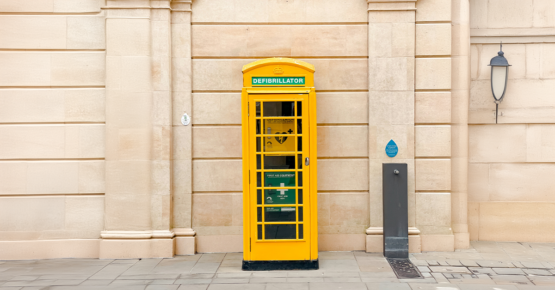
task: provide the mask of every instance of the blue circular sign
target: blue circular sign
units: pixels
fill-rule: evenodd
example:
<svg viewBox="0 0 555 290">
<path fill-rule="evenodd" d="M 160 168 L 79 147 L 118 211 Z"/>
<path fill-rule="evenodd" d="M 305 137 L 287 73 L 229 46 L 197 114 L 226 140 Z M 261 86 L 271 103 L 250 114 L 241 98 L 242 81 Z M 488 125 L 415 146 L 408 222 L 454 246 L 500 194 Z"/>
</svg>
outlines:
<svg viewBox="0 0 555 290">
<path fill-rule="evenodd" d="M 397 155 L 398 151 L 398 147 L 394 141 L 392 140 L 390 140 L 388 144 L 386 146 L 385 151 L 387 155 L 387 156 L 391 157 L 395 157 Z"/>
</svg>

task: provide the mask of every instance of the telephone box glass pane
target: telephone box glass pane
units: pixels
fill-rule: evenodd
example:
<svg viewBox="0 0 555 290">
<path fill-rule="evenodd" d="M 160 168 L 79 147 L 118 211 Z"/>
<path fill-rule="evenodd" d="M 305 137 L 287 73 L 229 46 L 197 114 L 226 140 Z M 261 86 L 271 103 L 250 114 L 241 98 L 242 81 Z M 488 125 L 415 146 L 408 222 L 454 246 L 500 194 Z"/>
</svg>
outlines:
<svg viewBox="0 0 555 290">
<path fill-rule="evenodd" d="M 297 151 L 301 152 L 302 150 L 302 137 L 298 137 L 297 147 L 298 145 Z"/>
<path fill-rule="evenodd" d="M 259 119 L 257 120 L 256 121 L 256 133 L 257 135 L 261 134 L 261 120 Z"/>
<path fill-rule="evenodd" d="M 261 104 L 260 102 L 256 102 L 256 117 L 260 117 L 260 104 Z"/>
<path fill-rule="evenodd" d="M 294 102 L 264 102 L 263 107 L 263 117 L 285 116 L 294 116 Z"/>
<path fill-rule="evenodd" d="M 303 207 L 298 207 L 298 221 L 303 221 Z"/>
<path fill-rule="evenodd" d="M 303 154 L 298 154 L 298 169 L 302 169 L 303 164 L 302 155 Z"/>
<path fill-rule="evenodd" d="M 297 102 L 297 116 L 300 117 L 302 116 L 302 102 L 298 101 L 300 102 Z"/>
<path fill-rule="evenodd" d="M 262 190 L 258 189 L 260 190 L 257 190 L 257 204 L 260 205 L 262 204 Z"/>
<path fill-rule="evenodd" d="M 303 224 L 299 224 L 298 227 L 299 225 L 299 239 L 303 239 L 304 238 L 303 235 L 304 237 L 303 232 L 304 232 L 303 229 Z"/>
<path fill-rule="evenodd" d="M 302 171 L 299 171 L 298 174 L 298 185 L 299 187 L 303 186 L 303 182 L 302 173 L 303 175 Z"/>
<path fill-rule="evenodd" d="M 298 119 L 297 122 L 297 134 L 302 134 L 302 119 Z"/>
<path fill-rule="evenodd" d="M 265 225 L 265 238 L 266 240 L 275 239 L 296 239 L 296 224 L 274 225 L 276 224 L 268 225 L 269 224 Z"/>
<path fill-rule="evenodd" d="M 257 232 L 258 240 L 262 240 L 262 225 L 258 225 L 257 228 L 258 234 Z"/>
<path fill-rule="evenodd" d="M 256 150 L 257 152 L 261 152 L 261 137 L 257 137 L 256 140 Z"/>
<path fill-rule="evenodd" d="M 296 221 L 296 211 L 295 207 L 266 207 L 265 210 L 265 214 L 264 216 L 265 222 L 292 222 Z"/>
<path fill-rule="evenodd" d="M 262 222 L 262 209 L 261 207 L 257 207 L 257 220 L 258 222 Z"/>
<path fill-rule="evenodd" d="M 257 187 L 263 187 L 261 186 L 262 182 L 262 176 L 261 172 L 257 172 Z"/>
<path fill-rule="evenodd" d="M 257 163 L 257 169 L 261 169 L 261 155 L 256 155 Z"/>
<path fill-rule="evenodd" d="M 294 155 L 289 156 L 269 155 L 265 155 L 264 158 L 264 169 L 295 169 L 295 160 Z"/>
<path fill-rule="evenodd" d="M 298 204 L 303 204 L 303 191 L 302 189 L 298 189 Z"/>
</svg>

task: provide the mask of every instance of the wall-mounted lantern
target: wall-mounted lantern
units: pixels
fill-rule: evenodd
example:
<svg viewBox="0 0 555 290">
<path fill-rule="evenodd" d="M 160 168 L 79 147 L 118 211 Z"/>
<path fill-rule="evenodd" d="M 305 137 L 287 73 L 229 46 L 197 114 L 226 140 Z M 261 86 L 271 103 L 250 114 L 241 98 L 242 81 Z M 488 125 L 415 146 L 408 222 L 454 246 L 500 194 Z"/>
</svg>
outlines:
<svg viewBox="0 0 555 290">
<path fill-rule="evenodd" d="M 509 64 L 507 60 L 504 56 L 504 52 L 502 50 L 502 42 L 500 45 L 500 51 L 498 52 L 498 56 L 493 57 L 490 62 L 489 66 L 491 66 L 491 83 L 492 93 L 495 100 L 496 108 L 496 123 L 497 125 L 498 111 L 498 107 L 499 103 L 503 100 L 506 90 L 508 78 Z"/>
</svg>

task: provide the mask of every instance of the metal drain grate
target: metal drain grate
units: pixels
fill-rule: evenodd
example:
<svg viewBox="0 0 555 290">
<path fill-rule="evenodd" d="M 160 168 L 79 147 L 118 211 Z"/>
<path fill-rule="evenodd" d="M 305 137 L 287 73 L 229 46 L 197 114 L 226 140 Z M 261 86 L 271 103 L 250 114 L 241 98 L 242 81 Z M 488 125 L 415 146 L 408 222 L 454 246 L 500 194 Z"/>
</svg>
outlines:
<svg viewBox="0 0 555 290">
<path fill-rule="evenodd" d="M 387 258 L 387 260 L 394 271 L 396 275 L 399 279 L 407 279 L 424 278 L 418 270 L 412 263 L 409 259 L 401 258 Z"/>
</svg>

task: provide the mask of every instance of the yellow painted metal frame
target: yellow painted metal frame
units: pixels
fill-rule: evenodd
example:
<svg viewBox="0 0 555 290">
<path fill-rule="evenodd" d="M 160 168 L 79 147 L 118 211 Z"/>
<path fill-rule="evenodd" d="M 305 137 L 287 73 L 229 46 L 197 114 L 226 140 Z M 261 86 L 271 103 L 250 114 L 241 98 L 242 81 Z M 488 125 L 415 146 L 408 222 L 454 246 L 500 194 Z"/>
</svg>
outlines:
<svg viewBox="0 0 555 290">
<path fill-rule="evenodd" d="M 303 242 L 298 240 L 271 240 L 257 241 L 255 236 L 251 236 L 253 232 L 251 219 L 256 219 L 256 212 L 251 213 L 251 202 L 256 196 L 256 192 L 251 192 L 249 171 L 252 163 L 256 164 L 255 160 L 251 160 L 251 140 L 249 140 L 249 113 L 255 112 L 254 103 L 249 111 L 249 97 L 255 95 L 259 95 L 263 98 L 274 95 L 276 99 L 288 94 L 292 97 L 303 95 L 308 104 L 308 139 L 308 146 L 310 162 L 309 175 L 308 192 L 303 194 L 309 199 L 309 226 L 310 232 L 305 231 L 305 237 L 308 236 L 309 249 L 308 253 L 296 253 L 293 258 L 287 254 L 287 260 L 318 260 L 317 195 L 317 143 L 316 120 L 316 95 L 314 85 L 314 66 L 302 61 L 285 58 L 272 58 L 260 60 L 243 66 L 244 84 L 242 92 L 242 120 L 243 186 L 243 231 L 244 261 L 250 261 L 254 258 L 251 252 L 251 242 L 263 243 L 272 243 L 275 247 L 275 251 L 282 252 L 287 251 L 287 247 L 290 243 Z M 276 86 L 259 86 L 253 87 L 251 81 L 253 76 L 259 77 L 264 76 L 305 76 L 305 86 L 300 87 Z M 265 255 L 256 255 L 260 257 Z"/>
</svg>

